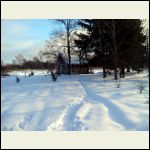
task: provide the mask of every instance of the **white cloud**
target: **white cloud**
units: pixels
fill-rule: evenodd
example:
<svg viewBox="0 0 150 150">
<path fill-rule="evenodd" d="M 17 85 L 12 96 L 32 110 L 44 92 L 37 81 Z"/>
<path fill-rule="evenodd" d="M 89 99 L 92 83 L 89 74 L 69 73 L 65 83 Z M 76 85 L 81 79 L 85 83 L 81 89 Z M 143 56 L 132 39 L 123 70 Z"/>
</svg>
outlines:
<svg viewBox="0 0 150 150">
<path fill-rule="evenodd" d="M 35 41 L 31 40 L 27 40 L 29 41 L 23 41 L 19 42 L 11 47 L 13 48 L 11 49 L 27 49 L 34 46 L 35 45 Z"/>
<path fill-rule="evenodd" d="M 4 61 L 11 62 L 11 61 L 16 55 L 21 54 L 28 58 L 32 58 L 34 56 L 38 53 L 42 45 L 44 40 L 43 35 L 39 34 L 42 32 L 37 27 L 36 30 L 33 21 L 28 20 L 12 19 L 6 19 L 2 20 L 1 21 L 2 28 L 1 37 L 1 49 L 2 49 L 1 53 L 2 57 L 1 57 Z"/>
<path fill-rule="evenodd" d="M 12 25 L 10 29 L 10 33 L 14 36 L 20 36 L 21 34 L 21 36 L 26 33 L 26 32 L 28 28 L 28 27 L 20 23 L 16 23 L 12 24 Z"/>
<path fill-rule="evenodd" d="M 27 32 L 28 34 L 29 29 L 30 29 L 28 25 L 27 24 L 23 24 L 23 23 L 19 21 L 9 20 L 2 20 L 2 32 L 1 34 L 2 38 L 13 37 L 17 37 L 25 35 Z"/>
<path fill-rule="evenodd" d="M 21 54 L 27 58 L 31 59 L 32 57 L 37 55 L 39 51 L 40 51 L 43 44 L 43 42 L 42 41 L 30 40 L 22 40 L 22 41 L 7 43 L 9 42 L 5 43 L 2 43 L 1 47 L 2 49 L 2 53 L 1 51 L 2 57 L 3 59 L 8 62 L 12 62 L 11 61 L 16 55 Z"/>
<path fill-rule="evenodd" d="M 34 46 L 35 45 L 35 41 L 33 40 L 25 40 L 27 41 L 22 40 L 24 41 L 12 42 L 7 43 L 9 42 L 5 43 L 7 42 L 3 41 L 1 46 L 2 50 L 3 51 L 12 50 L 23 49 L 27 49 Z"/>
</svg>

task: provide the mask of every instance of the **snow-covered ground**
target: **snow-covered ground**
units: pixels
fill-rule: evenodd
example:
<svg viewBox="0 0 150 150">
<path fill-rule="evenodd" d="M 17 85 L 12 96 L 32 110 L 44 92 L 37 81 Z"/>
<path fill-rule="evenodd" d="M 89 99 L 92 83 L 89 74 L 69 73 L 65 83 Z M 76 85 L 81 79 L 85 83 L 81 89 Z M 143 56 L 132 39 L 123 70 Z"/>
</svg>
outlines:
<svg viewBox="0 0 150 150">
<path fill-rule="evenodd" d="M 46 71 L 35 71 L 35 75 L 25 77 L 23 72 L 12 72 L 10 76 L 1 79 L 1 122 L 1 130 L 6 131 L 21 130 L 25 130 L 29 131 L 33 130 L 37 131 L 46 130 L 50 131 L 53 130 L 65 131 L 106 130 L 130 130 L 149 131 L 149 78 L 146 72 L 140 74 L 132 73 L 127 74 L 126 79 L 121 79 L 119 89 L 115 81 L 111 75 L 105 81 L 102 77 L 102 72 L 95 71 L 95 74 L 75 75 L 63 75 L 59 76 L 56 82 L 53 82 L 50 75 L 45 76 Z M 141 95 L 140 93 L 137 84 L 141 83 L 145 87 Z M 18 83 L 16 83 L 16 74 L 22 80 Z"/>
</svg>

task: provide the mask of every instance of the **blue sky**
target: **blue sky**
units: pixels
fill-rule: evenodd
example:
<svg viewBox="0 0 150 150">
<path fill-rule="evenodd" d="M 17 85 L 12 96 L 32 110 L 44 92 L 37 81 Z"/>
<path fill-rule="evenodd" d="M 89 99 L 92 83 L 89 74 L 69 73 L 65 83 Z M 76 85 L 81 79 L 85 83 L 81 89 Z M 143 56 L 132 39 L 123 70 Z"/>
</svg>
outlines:
<svg viewBox="0 0 150 150">
<path fill-rule="evenodd" d="M 6 63 L 11 63 L 15 56 L 19 54 L 22 54 L 25 58 L 30 59 L 34 57 L 32 56 L 36 56 L 44 44 L 45 40 L 46 40 L 50 37 L 49 34 L 53 29 L 56 26 L 52 22 L 46 19 L 2 19 L 1 22 L 1 59 Z"/>
</svg>

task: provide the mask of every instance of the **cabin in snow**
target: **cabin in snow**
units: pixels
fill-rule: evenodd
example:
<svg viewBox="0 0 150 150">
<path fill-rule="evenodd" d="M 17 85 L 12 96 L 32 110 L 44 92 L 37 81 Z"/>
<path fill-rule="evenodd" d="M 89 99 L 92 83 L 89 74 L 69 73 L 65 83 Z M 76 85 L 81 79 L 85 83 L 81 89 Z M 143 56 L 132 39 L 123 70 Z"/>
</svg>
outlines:
<svg viewBox="0 0 150 150">
<path fill-rule="evenodd" d="M 82 74 L 86 74 L 89 73 L 88 64 L 89 63 L 80 63 L 78 59 L 74 57 L 72 57 L 71 60 L 71 73 L 74 74 L 80 74 L 78 73 Z M 57 74 L 68 74 L 68 62 L 66 58 L 60 53 L 59 53 L 56 61 L 56 65 L 55 67 L 57 71 Z"/>
</svg>

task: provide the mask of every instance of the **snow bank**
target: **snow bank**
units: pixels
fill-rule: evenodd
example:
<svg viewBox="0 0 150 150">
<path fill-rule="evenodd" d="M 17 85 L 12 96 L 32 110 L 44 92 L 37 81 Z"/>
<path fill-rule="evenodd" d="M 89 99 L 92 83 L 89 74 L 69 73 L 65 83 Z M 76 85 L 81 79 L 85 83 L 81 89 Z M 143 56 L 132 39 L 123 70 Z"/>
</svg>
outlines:
<svg viewBox="0 0 150 150">
<path fill-rule="evenodd" d="M 48 70 L 36 70 L 32 69 L 34 70 L 28 69 L 26 70 L 18 70 L 9 72 L 8 74 L 12 76 L 26 76 L 24 75 L 28 76 L 28 75 L 32 73 L 30 72 L 33 72 L 35 76 L 36 75 L 46 75 L 48 72 Z"/>
<path fill-rule="evenodd" d="M 9 76 L 1 79 L 1 102 L 2 106 L 1 115 L 1 130 L 6 131 L 16 131 L 20 130 L 31 131 L 55 130 L 62 131 L 67 131 L 106 130 L 120 130 L 118 131 L 127 130 L 149 131 L 149 79 L 146 71 L 140 74 L 130 73 L 126 75 L 128 76 L 120 81 L 120 88 L 117 88 L 116 82 L 110 74 L 105 81 L 102 77 L 102 72 L 98 70 L 97 74 L 71 75 L 72 76 L 64 75 L 59 76 L 57 81 L 53 82 L 50 75 L 43 76 L 46 72 L 35 71 L 35 76 L 25 77 L 23 72 L 19 73 L 13 72 L 12 75 L 20 75 L 19 78 L 21 79 L 19 83 L 16 83 L 15 76 Z M 144 89 L 141 95 L 136 85 L 139 81 L 143 83 Z"/>
</svg>

